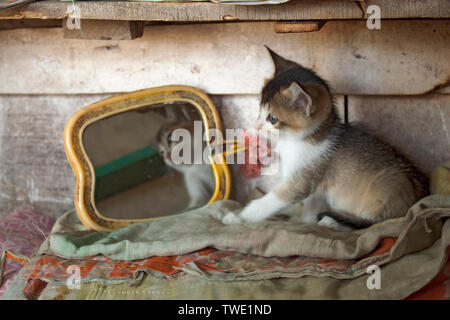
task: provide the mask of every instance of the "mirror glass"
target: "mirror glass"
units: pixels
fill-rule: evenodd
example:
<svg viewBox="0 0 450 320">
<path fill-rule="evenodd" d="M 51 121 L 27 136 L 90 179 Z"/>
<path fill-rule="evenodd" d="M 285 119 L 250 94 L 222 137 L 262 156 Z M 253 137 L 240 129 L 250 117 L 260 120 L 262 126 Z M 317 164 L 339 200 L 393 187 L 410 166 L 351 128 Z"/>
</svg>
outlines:
<svg viewBox="0 0 450 320">
<path fill-rule="evenodd" d="M 194 135 L 194 130 L 203 129 L 201 115 L 194 106 L 184 102 L 171 103 L 148 106 L 120 113 L 98 120 L 87 126 L 83 133 L 83 146 L 95 171 L 94 196 L 96 208 L 104 217 L 118 219 L 141 219 L 171 215 L 204 205 L 209 201 L 213 194 L 215 186 L 214 174 L 211 165 L 205 162 L 194 161 L 194 150 L 204 150 L 206 143 Z"/>
</svg>

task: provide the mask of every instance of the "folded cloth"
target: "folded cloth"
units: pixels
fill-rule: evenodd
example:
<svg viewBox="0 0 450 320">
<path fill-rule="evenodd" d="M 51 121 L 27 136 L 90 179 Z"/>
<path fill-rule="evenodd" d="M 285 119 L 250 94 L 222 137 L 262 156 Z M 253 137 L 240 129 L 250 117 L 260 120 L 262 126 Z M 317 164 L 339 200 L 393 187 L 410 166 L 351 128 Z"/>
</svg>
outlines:
<svg viewBox="0 0 450 320">
<path fill-rule="evenodd" d="M 2 280 L 0 284 L 0 296 L 3 295 L 7 287 L 12 280 L 13 276 L 22 268 L 23 264 L 7 258 L 16 256 L 13 254 L 8 255 L 6 251 L 11 251 L 16 254 L 30 256 L 37 251 L 41 244 L 48 235 L 55 221 L 53 218 L 46 216 L 35 210 L 25 207 L 21 207 L 11 213 L 0 219 L 0 251 L 2 252 L 3 272 L 0 276 Z"/>
<path fill-rule="evenodd" d="M 130 293 L 130 297 L 152 299 L 166 295 L 168 287 L 176 288 L 177 294 L 166 298 L 222 299 L 227 298 L 259 298 L 273 299 L 284 298 L 280 291 L 289 292 L 290 298 L 352 299 L 361 298 L 404 299 L 416 292 L 412 297 L 425 297 L 431 293 L 433 297 L 444 298 L 447 291 L 442 291 L 446 273 L 447 249 L 450 243 L 450 200 L 448 196 L 432 196 L 422 200 L 412 207 L 405 218 L 389 220 L 366 229 L 353 232 L 337 232 L 317 226 L 308 226 L 273 220 L 257 224 L 223 226 L 218 219 L 230 208 L 239 209 L 239 205 L 229 201 L 223 201 L 182 215 L 134 225 L 142 225 L 144 229 L 136 229 L 132 226 L 109 233 L 88 231 L 78 220 L 74 212 L 67 213 L 57 221 L 52 232 L 19 280 L 26 284 L 24 290 L 29 298 L 40 299 L 90 298 L 101 299 L 120 296 L 120 292 Z M 367 285 L 367 267 L 374 265 L 381 269 L 381 290 L 371 290 Z M 80 267 L 81 290 L 68 288 L 66 282 L 70 264 Z M 182 290 L 184 283 L 196 279 L 194 286 L 199 286 L 198 294 L 194 297 L 190 290 Z M 255 294 L 239 290 L 252 286 L 259 292 Z M 142 256 L 141 260 L 115 258 Z M 315 252 L 318 256 L 308 257 L 307 252 Z M 84 256 L 80 253 L 97 253 L 92 256 Z M 279 255 L 269 255 L 278 248 Z M 343 256 L 357 258 L 351 259 L 336 258 Z M 295 241 L 305 241 L 300 247 Z M 102 294 L 92 296 L 92 290 Z M 431 288 L 422 288 L 429 283 Z M 146 232 L 146 228 L 150 228 L 153 232 Z M 209 227 L 216 228 L 211 233 Z M 125 290 L 114 291 L 119 287 Z"/>
<path fill-rule="evenodd" d="M 284 258 L 276 257 L 264 257 L 232 251 L 226 251 L 208 248 L 184 255 L 174 256 L 154 256 L 146 259 L 129 261 L 122 261 L 112 260 L 103 256 L 98 256 L 81 259 L 66 259 L 51 255 L 43 255 L 35 257 L 27 266 L 29 272 L 25 279 L 41 280 L 66 283 L 71 274 L 67 272 L 70 266 L 78 266 L 80 282 L 86 282 L 99 281 L 111 284 L 124 282 L 133 283 L 142 279 L 142 273 L 165 278 L 175 277 L 187 274 L 194 274 L 204 278 L 228 281 L 237 280 L 256 280 L 282 277 L 291 278 L 297 278 L 307 274 L 320 276 L 326 274 L 333 278 L 347 279 L 354 278 L 356 274 L 364 273 L 367 266 L 380 263 L 387 257 L 397 239 L 391 238 L 384 238 L 376 250 L 358 260 L 337 260 L 296 256 Z"/>
<path fill-rule="evenodd" d="M 49 282 L 43 290 L 41 289 L 42 281 L 37 279 L 35 284 L 28 282 L 25 291 L 28 297 L 46 300 L 51 299 L 104 300 L 119 299 L 150 299 L 163 300 L 174 299 L 187 300 L 200 299 L 264 299 L 372 299 L 450 299 L 448 288 L 450 261 L 442 269 L 442 244 L 439 238 L 430 248 L 404 256 L 395 261 L 380 267 L 381 280 L 379 289 L 369 289 L 367 285 L 370 275 L 362 276 L 354 279 L 342 280 L 329 277 L 306 275 L 300 278 L 279 278 L 256 280 L 240 280 L 223 281 L 205 278 L 190 274 L 174 278 L 163 278 L 149 275 L 137 284 L 121 283 L 112 285 L 108 283 L 97 281 L 80 283 L 80 287 L 76 289 L 70 289 L 65 283 L 57 282 Z M 10 290 L 8 298 L 17 296 L 24 286 L 24 282 L 18 283 L 16 291 Z"/>
<path fill-rule="evenodd" d="M 399 238 L 391 251 L 389 260 L 393 260 L 405 254 L 429 247 L 441 234 L 442 220 L 450 215 L 450 196 L 434 195 L 421 200 L 410 209 L 406 217 L 388 220 L 374 225 L 367 229 L 350 232 L 339 232 L 316 225 L 292 223 L 288 221 L 263 221 L 265 222 L 231 225 L 223 225 L 220 220 L 223 215 L 230 211 L 237 211 L 242 207 L 239 203 L 228 200 L 216 202 L 198 209 L 181 214 L 162 218 L 153 221 L 138 223 L 110 232 L 99 232 L 87 230 L 80 222 L 74 212 L 70 212 L 57 220 L 50 237 L 50 252 L 65 258 L 83 258 L 98 255 L 103 255 L 115 260 L 136 260 L 156 256 L 182 255 L 206 248 L 213 248 L 229 251 L 234 251 L 267 257 L 303 256 L 344 260 L 356 259 L 368 254 L 374 250 L 383 238 L 391 237 Z"/>
</svg>

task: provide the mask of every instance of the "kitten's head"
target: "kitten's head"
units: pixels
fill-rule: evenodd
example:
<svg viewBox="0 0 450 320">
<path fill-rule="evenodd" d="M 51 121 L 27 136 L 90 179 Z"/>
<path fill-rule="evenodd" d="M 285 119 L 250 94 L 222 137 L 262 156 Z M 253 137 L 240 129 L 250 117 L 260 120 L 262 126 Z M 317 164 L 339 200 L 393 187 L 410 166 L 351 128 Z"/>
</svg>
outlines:
<svg viewBox="0 0 450 320">
<path fill-rule="evenodd" d="M 273 78 L 267 82 L 262 91 L 260 112 L 258 123 L 258 128 L 269 130 L 275 128 L 280 130 L 280 138 L 282 135 L 298 133 L 305 136 L 314 131 L 325 119 L 329 118 L 330 112 L 334 115 L 333 98 L 327 83 L 311 70 L 303 67 L 295 62 L 284 59 L 270 49 L 266 47 L 269 51 L 275 66 L 275 74 Z"/>
<path fill-rule="evenodd" d="M 191 157 L 193 157 L 193 153 L 194 145 L 193 141 L 194 133 L 194 123 L 185 121 L 169 121 L 162 126 L 157 135 L 157 144 L 158 150 L 166 165 L 180 171 L 182 171 L 191 165 L 187 163 L 179 164 L 175 163 L 172 157 L 174 155 L 178 155 L 183 158 L 183 152 L 185 151 L 181 146 L 182 143 L 186 143 L 186 141 L 183 141 L 184 137 L 180 139 L 174 139 L 174 132 L 179 129 L 186 130 L 189 132 L 191 139 Z"/>
<path fill-rule="evenodd" d="M 183 105 L 166 106 L 163 110 L 165 114 L 165 120 L 156 137 L 157 147 L 160 154 L 168 166 L 180 171 L 184 171 L 190 169 L 194 164 L 195 155 L 194 151 L 203 151 L 206 146 L 206 142 L 200 137 L 194 136 L 196 126 L 202 127 L 202 118 L 198 111 L 193 106 L 181 104 Z"/>
</svg>

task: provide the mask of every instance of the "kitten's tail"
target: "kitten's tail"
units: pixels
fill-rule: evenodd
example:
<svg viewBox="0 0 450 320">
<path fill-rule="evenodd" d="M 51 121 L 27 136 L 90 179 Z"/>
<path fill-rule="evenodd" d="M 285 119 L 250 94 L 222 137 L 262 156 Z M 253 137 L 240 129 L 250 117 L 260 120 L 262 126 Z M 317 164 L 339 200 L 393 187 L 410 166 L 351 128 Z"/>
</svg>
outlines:
<svg viewBox="0 0 450 320">
<path fill-rule="evenodd" d="M 334 212 L 330 211 L 325 211 L 327 212 L 323 212 L 319 213 L 317 217 L 318 221 L 322 220 L 325 217 L 329 217 L 336 221 L 337 222 L 342 225 L 347 226 L 353 229 L 364 229 L 370 227 L 370 226 L 375 223 L 371 221 L 366 219 L 353 217 L 347 214 Z"/>
</svg>

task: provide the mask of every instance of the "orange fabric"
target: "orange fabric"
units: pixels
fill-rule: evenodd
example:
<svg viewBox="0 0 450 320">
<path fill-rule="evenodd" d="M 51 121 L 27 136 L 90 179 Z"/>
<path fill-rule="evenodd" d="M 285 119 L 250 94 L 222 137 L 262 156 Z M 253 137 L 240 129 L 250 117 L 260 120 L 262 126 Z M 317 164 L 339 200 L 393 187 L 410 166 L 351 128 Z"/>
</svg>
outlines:
<svg viewBox="0 0 450 320">
<path fill-rule="evenodd" d="M 198 255 L 201 256 L 207 256 L 211 253 L 217 251 L 216 249 L 210 248 L 204 248 L 206 249 L 202 249 L 197 252 Z"/>
<path fill-rule="evenodd" d="M 28 263 L 28 261 L 27 259 L 15 254 L 10 251 L 6 250 L 5 253 L 6 258 L 11 260 L 15 261 L 24 265 Z"/>
<path fill-rule="evenodd" d="M 236 252 L 219 250 L 212 248 L 205 248 L 198 251 L 183 255 L 177 256 L 154 256 L 147 259 L 143 259 L 134 261 L 115 261 L 109 258 L 103 256 L 93 257 L 82 259 L 62 259 L 55 256 L 43 256 L 34 263 L 32 272 L 30 273 L 29 278 L 38 279 L 63 279 L 69 276 L 66 271 L 70 265 L 77 265 L 80 269 L 80 274 L 81 278 L 87 278 L 93 274 L 90 272 L 96 269 L 104 271 L 96 274 L 95 278 L 100 275 L 109 278 L 133 278 L 135 271 L 147 269 L 159 272 L 169 276 L 175 275 L 181 271 L 183 264 L 194 262 L 201 269 L 206 271 L 227 272 L 237 272 L 256 268 L 262 271 L 269 271 L 278 268 L 286 269 L 288 266 L 292 268 L 294 264 L 299 267 L 309 264 L 315 264 L 324 268 L 331 268 L 341 272 L 347 272 L 347 269 L 351 267 L 358 269 L 358 260 L 345 260 L 323 259 L 308 257 L 265 258 L 261 256 L 260 260 L 254 261 L 248 265 L 246 255 L 234 261 L 235 265 L 231 265 L 223 262 L 237 254 Z M 388 252 L 396 242 L 395 238 L 381 239 L 380 243 L 372 253 L 362 258 L 379 256 Z"/>
<path fill-rule="evenodd" d="M 139 269 L 146 268 L 163 273 L 168 275 L 172 275 L 181 271 L 175 268 L 181 266 L 176 260 L 178 256 L 155 256 L 145 260 L 139 260 L 143 262 L 140 264 L 131 264 L 124 261 L 115 263 L 112 271 L 109 278 L 124 277 L 128 276 L 131 272 Z"/>
<path fill-rule="evenodd" d="M 376 256 L 377 255 L 381 255 L 390 252 L 390 251 L 397 241 L 397 238 L 389 237 L 385 238 L 383 238 L 375 249 L 375 250 L 364 256 L 361 258 L 364 259 L 370 257 Z"/>
</svg>

